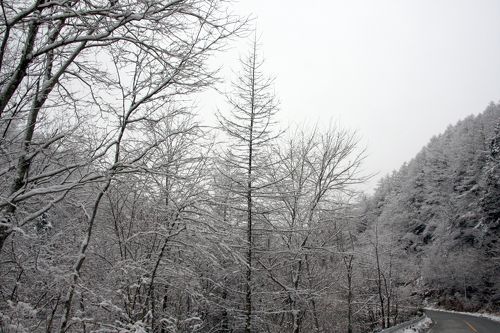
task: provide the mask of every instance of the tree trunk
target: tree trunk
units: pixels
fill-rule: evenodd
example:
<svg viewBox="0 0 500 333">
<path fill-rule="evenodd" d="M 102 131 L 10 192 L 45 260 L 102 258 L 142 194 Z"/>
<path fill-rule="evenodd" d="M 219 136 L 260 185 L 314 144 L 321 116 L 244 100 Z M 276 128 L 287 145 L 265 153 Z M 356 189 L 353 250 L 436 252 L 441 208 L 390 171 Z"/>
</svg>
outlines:
<svg viewBox="0 0 500 333">
<path fill-rule="evenodd" d="M 347 331 L 348 333 L 352 333 L 352 261 L 353 259 L 351 255 L 349 263 L 347 276 L 348 288 L 347 302 L 348 304 L 347 308 L 348 312 L 347 314 L 348 320 Z"/>
</svg>

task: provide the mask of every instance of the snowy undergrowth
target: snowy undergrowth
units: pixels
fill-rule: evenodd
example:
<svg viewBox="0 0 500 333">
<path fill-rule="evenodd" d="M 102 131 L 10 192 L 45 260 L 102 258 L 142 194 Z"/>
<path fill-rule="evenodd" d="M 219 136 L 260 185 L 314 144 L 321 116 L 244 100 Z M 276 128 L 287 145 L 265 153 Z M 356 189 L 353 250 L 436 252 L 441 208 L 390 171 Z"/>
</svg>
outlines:
<svg viewBox="0 0 500 333">
<path fill-rule="evenodd" d="M 424 308 L 426 309 L 436 311 L 446 312 L 453 313 L 468 315 L 478 317 L 486 318 L 495 321 L 500 322 L 500 315 L 496 314 L 484 313 L 461 312 L 460 311 L 446 310 L 437 308 L 429 307 Z"/>
<path fill-rule="evenodd" d="M 397 333 L 422 333 L 427 332 L 431 325 L 432 325 L 432 321 L 430 318 L 426 317 L 414 325 L 411 326 L 413 327 L 403 329 L 396 332 Z"/>
</svg>

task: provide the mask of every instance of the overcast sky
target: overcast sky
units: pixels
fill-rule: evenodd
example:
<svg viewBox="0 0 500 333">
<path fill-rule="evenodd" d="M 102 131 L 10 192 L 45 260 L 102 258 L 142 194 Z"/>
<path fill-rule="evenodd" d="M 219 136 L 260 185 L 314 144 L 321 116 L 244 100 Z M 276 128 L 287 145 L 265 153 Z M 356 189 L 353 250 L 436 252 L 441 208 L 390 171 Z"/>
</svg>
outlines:
<svg viewBox="0 0 500 333">
<path fill-rule="evenodd" d="M 365 188 L 371 190 L 381 176 L 390 172 L 412 158 L 433 136 L 444 131 L 448 124 L 453 124 L 468 115 L 482 112 L 490 101 L 500 101 L 500 0 L 346 0 L 342 1 L 312 0 L 307 1 L 289 0 L 246 0 L 237 4 L 237 11 L 243 14 L 253 13 L 266 63 L 265 70 L 276 77 L 275 88 L 281 103 L 280 118 L 285 122 L 325 123 L 332 119 L 344 126 L 358 131 L 369 153 L 364 168 L 369 173 L 380 173 Z M 245 51 L 243 47 L 228 53 L 228 59 L 235 59 L 232 69 L 238 69 L 235 53 Z"/>
</svg>

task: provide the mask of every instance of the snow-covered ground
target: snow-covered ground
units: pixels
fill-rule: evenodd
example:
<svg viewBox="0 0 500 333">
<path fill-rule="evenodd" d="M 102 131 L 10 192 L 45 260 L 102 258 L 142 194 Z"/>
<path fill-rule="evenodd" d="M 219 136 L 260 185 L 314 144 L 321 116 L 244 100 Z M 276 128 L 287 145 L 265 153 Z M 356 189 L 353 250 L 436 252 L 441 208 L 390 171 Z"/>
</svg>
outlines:
<svg viewBox="0 0 500 333">
<path fill-rule="evenodd" d="M 462 312 L 450 310 L 445 310 L 437 308 L 431 307 L 427 307 L 423 309 L 426 309 L 436 311 L 446 312 L 453 313 L 463 314 L 478 317 L 487 318 L 492 320 L 500 322 L 500 315 L 485 313 L 478 313 L 466 312 Z"/>
<path fill-rule="evenodd" d="M 424 316 L 398 324 L 398 325 L 380 331 L 380 333 L 424 333 L 429 329 L 432 324 L 432 320 L 424 315 Z"/>
<path fill-rule="evenodd" d="M 413 324 L 411 328 L 405 328 L 400 330 L 394 333 L 421 333 L 425 332 L 429 329 L 432 324 L 432 320 L 430 318 L 426 317 L 420 321 L 414 325 Z"/>
</svg>

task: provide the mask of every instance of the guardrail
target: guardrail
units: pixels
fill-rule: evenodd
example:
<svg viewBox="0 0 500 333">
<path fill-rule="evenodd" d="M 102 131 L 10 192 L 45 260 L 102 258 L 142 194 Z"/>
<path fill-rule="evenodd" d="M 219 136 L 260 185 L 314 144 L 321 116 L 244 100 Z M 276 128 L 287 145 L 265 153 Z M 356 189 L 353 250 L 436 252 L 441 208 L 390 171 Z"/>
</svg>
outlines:
<svg viewBox="0 0 500 333">
<path fill-rule="evenodd" d="M 426 316 L 425 314 L 421 316 L 411 320 L 401 323 L 397 325 L 383 330 L 378 332 L 379 333 L 392 333 L 397 332 L 397 331 L 402 329 L 411 328 L 415 325 L 427 317 Z"/>
</svg>

